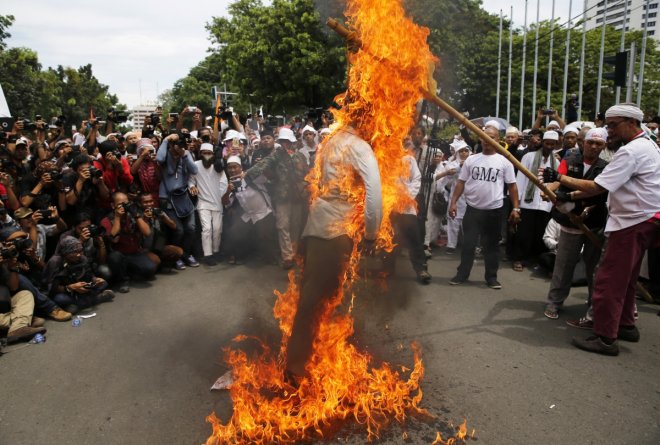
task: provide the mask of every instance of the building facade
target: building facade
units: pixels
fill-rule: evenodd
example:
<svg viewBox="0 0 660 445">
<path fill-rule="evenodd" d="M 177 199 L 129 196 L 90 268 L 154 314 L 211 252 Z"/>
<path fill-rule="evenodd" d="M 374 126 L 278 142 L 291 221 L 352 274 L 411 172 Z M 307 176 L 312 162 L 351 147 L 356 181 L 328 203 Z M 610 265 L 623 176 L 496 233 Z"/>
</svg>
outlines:
<svg viewBox="0 0 660 445">
<path fill-rule="evenodd" d="M 606 24 L 620 31 L 625 25 L 626 31 L 633 30 L 643 30 L 646 23 L 648 36 L 656 39 L 660 38 L 660 18 L 658 14 L 660 11 L 660 0 L 650 0 L 648 3 L 648 23 L 647 21 L 647 0 L 608 0 L 606 9 L 604 0 L 587 0 L 586 4 L 587 8 L 587 21 L 586 26 L 587 30 L 602 27 L 604 19 Z M 626 1 L 628 5 L 626 14 Z"/>
</svg>

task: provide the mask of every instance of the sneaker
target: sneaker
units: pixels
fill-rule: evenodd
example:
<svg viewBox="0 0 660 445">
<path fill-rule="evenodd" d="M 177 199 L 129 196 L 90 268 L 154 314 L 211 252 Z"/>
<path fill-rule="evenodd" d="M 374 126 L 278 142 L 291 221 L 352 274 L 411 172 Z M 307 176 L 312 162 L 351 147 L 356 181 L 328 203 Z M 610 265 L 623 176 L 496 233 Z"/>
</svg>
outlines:
<svg viewBox="0 0 660 445">
<path fill-rule="evenodd" d="M 23 341 L 28 341 L 32 339 L 36 334 L 42 334 L 46 332 L 46 328 L 42 327 L 36 327 L 24 326 L 8 333 L 7 338 L 7 343 L 9 344 L 18 342 Z"/>
<path fill-rule="evenodd" d="M 422 271 L 417 272 L 417 279 L 420 283 L 425 284 L 429 284 L 432 278 L 432 276 L 426 270 L 422 270 Z"/>
<path fill-rule="evenodd" d="M 569 320 L 566 322 L 569 326 L 577 328 L 582 329 L 590 330 L 593 329 L 593 320 L 591 320 L 585 317 L 583 317 L 578 320 Z"/>
<path fill-rule="evenodd" d="M 449 283 L 451 285 L 459 285 L 465 282 L 466 280 L 459 278 L 461 277 L 456 276 L 450 280 Z"/>
<path fill-rule="evenodd" d="M 200 265 L 200 263 L 195 259 L 193 255 L 189 255 L 185 260 L 185 263 L 190 267 L 199 267 Z"/>
<path fill-rule="evenodd" d="M 184 262 L 180 259 L 176 261 L 175 265 L 175 269 L 179 271 L 187 269 L 186 268 Z"/>
<path fill-rule="evenodd" d="M 424 251 L 426 259 L 428 259 L 432 258 L 432 253 L 430 247 L 426 246 L 424 247 Z"/>
<path fill-rule="evenodd" d="M 629 342 L 639 342 L 640 338 L 640 334 L 638 328 L 635 326 L 628 327 L 620 326 L 617 337 L 617 339 Z"/>
<path fill-rule="evenodd" d="M 128 293 L 130 290 L 129 281 L 127 280 L 125 281 L 123 281 L 118 290 L 121 293 Z"/>
<path fill-rule="evenodd" d="M 445 251 L 445 254 L 450 255 L 454 255 L 456 253 L 456 249 L 455 248 L 451 248 L 447 247 Z"/>
<path fill-rule="evenodd" d="M 63 321 L 68 321 L 72 318 L 72 314 L 69 312 L 65 311 L 58 307 L 57 307 L 52 311 L 50 312 L 48 316 L 52 319 L 56 321 L 65 322 Z"/>
<path fill-rule="evenodd" d="M 498 289 L 496 290 L 502 289 L 502 285 L 496 280 L 490 280 L 488 281 L 487 282 L 487 286 L 492 289 Z"/>
<path fill-rule="evenodd" d="M 610 344 L 605 343 L 601 337 L 594 335 L 583 339 L 581 338 L 573 338 L 571 343 L 578 348 L 590 352 L 598 353 L 603 355 L 616 356 L 619 354 L 619 349 L 617 341 L 615 340 Z"/>
</svg>

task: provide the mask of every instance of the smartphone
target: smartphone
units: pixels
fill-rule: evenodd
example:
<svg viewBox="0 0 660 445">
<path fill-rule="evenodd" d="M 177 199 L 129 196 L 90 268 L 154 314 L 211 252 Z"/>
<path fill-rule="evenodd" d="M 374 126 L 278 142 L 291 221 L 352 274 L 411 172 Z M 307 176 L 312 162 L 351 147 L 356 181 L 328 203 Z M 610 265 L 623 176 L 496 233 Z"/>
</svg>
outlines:
<svg viewBox="0 0 660 445">
<path fill-rule="evenodd" d="M 195 106 L 190 106 L 189 105 L 188 110 L 190 113 L 195 113 L 197 109 Z"/>
<path fill-rule="evenodd" d="M 543 114 L 547 116 L 551 116 L 551 115 L 555 114 L 555 110 L 551 109 L 545 109 L 544 111 L 543 109 Z"/>
<path fill-rule="evenodd" d="M 178 120 L 179 114 L 177 113 L 169 113 L 169 115 L 168 116 L 174 120 L 176 122 Z"/>
<path fill-rule="evenodd" d="M 232 141 L 232 148 L 235 149 L 239 149 L 240 145 L 240 140 L 238 138 L 234 138 Z"/>
</svg>

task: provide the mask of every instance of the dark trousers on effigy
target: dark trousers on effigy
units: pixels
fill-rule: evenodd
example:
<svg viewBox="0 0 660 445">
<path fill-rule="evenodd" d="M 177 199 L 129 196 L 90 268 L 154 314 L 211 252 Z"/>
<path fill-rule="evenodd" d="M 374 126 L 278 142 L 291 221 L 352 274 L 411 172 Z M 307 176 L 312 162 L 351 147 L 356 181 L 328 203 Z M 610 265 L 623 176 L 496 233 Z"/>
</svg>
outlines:
<svg viewBox="0 0 660 445">
<path fill-rule="evenodd" d="M 342 284 L 342 278 L 350 257 L 353 244 L 351 239 L 344 235 L 331 239 L 324 239 L 316 237 L 308 237 L 304 239 L 305 245 L 304 262 L 298 307 L 295 315 L 287 351 L 287 370 L 299 375 L 304 374 L 304 368 L 311 355 L 316 326 L 318 326 L 318 319 L 326 302 L 335 295 Z"/>
<path fill-rule="evenodd" d="M 475 250 L 479 241 L 481 242 L 482 251 L 485 267 L 485 281 L 497 280 L 497 273 L 499 266 L 499 242 L 501 234 L 501 219 L 502 207 L 494 209 L 486 210 L 477 209 L 468 205 L 463 220 L 463 230 L 464 240 L 461 253 L 461 262 L 457 270 L 457 278 L 463 281 L 468 279 L 474 262 Z"/>
<path fill-rule="evenodd" d="M 395 265 L 396 258 L 401 246 L 407 247 L 409 254 L 409 258 L 414 271 L 419 272 L 427 269 L 427 264 L 422 237 L 419 228 L 418 218 L 417 215 L 393 213 L 391 218 L 395 231 L 395 242 L 397 246 L 392 254 L 388 255 L 384 261 L 384 268 L 393 272 Z"/>
<path fill-rule="evenodd" d="M 596 335 L 609 338 L 616 338 L 620 326 L 631 326 L 635 324 L 634 313 L 636 289 L 636 284 L 645 252 L 649 249 L 660 235 L 660 226 L 651 222 L 646 221 L 636 225 L 610 233 L 601 262 L 596 273 L 593 295 L 594 326 L 593 330 Z"/>
</svg>

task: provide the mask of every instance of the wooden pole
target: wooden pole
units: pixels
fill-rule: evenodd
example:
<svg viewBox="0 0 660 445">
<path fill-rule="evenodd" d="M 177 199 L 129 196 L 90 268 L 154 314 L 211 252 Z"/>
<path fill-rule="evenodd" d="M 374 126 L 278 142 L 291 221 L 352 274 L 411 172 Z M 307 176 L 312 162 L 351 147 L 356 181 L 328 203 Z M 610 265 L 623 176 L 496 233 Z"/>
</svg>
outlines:
<svg viewBox="0 0 660 445">
<path fill-rule="evenodd" d="M 433 92 L 423 87 L 419 89 L 424 98 L 433 103 L 444 110 L 467 128 L 474 132 L 479 137 L 494 147 L 498 153 L 502 155 L 508 160 L 536 186 L 546 195 L 551 202 L 556 203 L 556 196 L 538 177 L 538 172 L 531 172 L 525 166 L 497 141 L 493 139 L 480 128 L 468 119 L 461 113 L 439 97 Z M 346 40 L 348 44 L 349 50 L 356 50 L 362 47 L 362 43 L 354 31 L 351 31 L 334 19 L 329 18 L 326 24 L 340 36 Z M 601 248 L 602 244 L 599 238 L 582 222 L 578 216 L 569 213 L 570 220 L 574 224 L 581 230 L 594 246 Z M 636 288 L 647 302 L 653 302 L 653 298 L 643 286 L 638 282 Z M 386 63 L 386 59 L 380 61 Z"/>
</svg>

